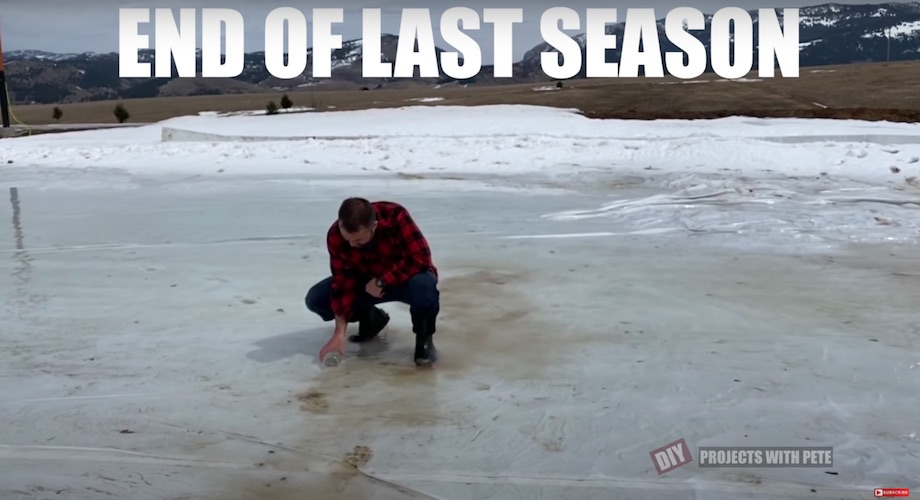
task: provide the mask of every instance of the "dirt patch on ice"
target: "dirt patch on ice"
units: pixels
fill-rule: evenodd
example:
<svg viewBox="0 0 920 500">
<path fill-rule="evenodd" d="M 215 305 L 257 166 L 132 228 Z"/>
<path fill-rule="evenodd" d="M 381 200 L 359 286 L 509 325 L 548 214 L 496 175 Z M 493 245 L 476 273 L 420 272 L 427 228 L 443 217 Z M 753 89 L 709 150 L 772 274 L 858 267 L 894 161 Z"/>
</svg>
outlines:
<svg viewBox="0 0 920 500">
<path fill-rule="evenodd" d="M 429 500 L 433 498 L 422 493 L 374 479 L 345 464 L 341 471 L 321 474 L 305 471 L 267 471 L 263 473 L 246 473 L 238 474 L 228 481 L 211 491 L 198 495 L 179 497 L 173 500 L 283 500 L 325 499 L 360 500 L 371 498 L 382 500 L 407 500 L 422 499 Z"/>
<path fill-rule="evenodd" d="M 358 445 L 350 453 L 346 454 L 344 461 L 348 464 L 354 467 L 362 467 L 368 463 L 373 457 L 373 453 L 368 447 Z"/>
<path fill-rule="evenodd" d="M 365 425 L 375 426 L 416 427 L 445 423 L 459 417 L 450 415 L 440 409 L 436 390 L 437 374 L 432 370 L 421 370 L 412 365 L 412 345 L 407 345 L 413 340 L 404 338 L 395 345 L 377 359 L 352 359 L 333 369 L 327 369 L 309 391 L 301 394 L 297 398 L 301 410 L 317 417 L 329 416 L 330 420 L 310 419 L 310 434 L 320 437 L 325 433 L 334 433 L 335 429 L 359 428 Z"/>
<path fill-rule="evenodd" d="M 439 335 L 444 353 L 444 368 L 465 374 L 482 376 L 490 374 L 500 378 L 521 378 L 538 379 L 550 376 L 553 367 L 565 357 L 567 344 L 560 342 L 559 331 L 565 327 L 543 314 L 535 302 L 528 297 L 527 292 L 534 289 L 536 276 L 528 271 L 493 269 L 479 266 L 472 272 L 444 279 L 441 286 L 443 311 Z"/>
<path fill-rule="evenodd" d="M 202 494 L 179 498 L 201 500 L 280 500 L 325 499 L 360 500 L 370 498 L 386 500 L 432 499 L 422 492 L 377 478 L 362 470 L 375 456 L 368 446 L 358 445 L 338 459 L 331 456 L 315 455 L 308 451 L 297 452 L 293 449 L 272 450 L 269 458 L 249 469 L 235 471 L 213 489 Z"/>
<path fill-rule="evenodd" d="M 388 500 L 428 499 L 433 498 L 421 492 L 377 478 L 370 473 L 363 472 L 363 468 L 373 459 L 374 454 L 368 446 L 356 445 L 348 452 L 336 457 L 314 453 L 310 448 L 293 448 L 279 447 L 266 450 L 266 458 L 252 467 L 231 471 L 208 471 L 203 473 L 216 473 L 225 480 L 214 483 L 213 488 L 195 495 L 173 497 L 172 500 L 298 500 L 315 498 L 322 499 L 362 500 L 368 498 Z"/>
<path fill-rule="evenodd" d="M 323 412 L 328 410 L 329 406 L 326 400 L 326 396 L 321 392 L 311 390 L 297 396 L 298 401 L 302 403 L 301 408 L 307 411 L 318 412 Z"/>
<path fill-rule="evenodd" d="M 347 425 L 348 421 L 410 427 L 455 423 L 463 420 L 462 410 L 443 408 L 438 387 L 440 382 L 465 379 L 469 377 L 500 379 L 515 378 L 539 379 L 548 378 L 565 355 L 567 345 L 560 342 L 558 333 L 563 326 L 551 323 L 528 297 L 526 291 L 533 288 L 532 275 L 525 271 L 490 268 L 479 265 L 475 270 L 443 278 L 440 284 L 442 309 L 435 338 L 440 360 L 433 368 L 419 369 L 412 363 L 415 336 L 404 328 L 396 328 L 380 352 L 347 360 L 339 367 L 324 370 L 310 390 L 298 396 L 302 409 L 317 415 L 336 415 L 336 425 Z"/>
</svg>

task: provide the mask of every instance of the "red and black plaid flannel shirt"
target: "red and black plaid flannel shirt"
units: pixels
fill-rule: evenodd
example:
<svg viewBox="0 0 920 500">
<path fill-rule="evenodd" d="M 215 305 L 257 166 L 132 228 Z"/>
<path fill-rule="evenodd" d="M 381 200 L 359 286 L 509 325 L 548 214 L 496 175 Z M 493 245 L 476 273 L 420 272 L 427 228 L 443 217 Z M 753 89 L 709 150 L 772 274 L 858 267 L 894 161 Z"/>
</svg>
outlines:
<svg viewBox="0 0 920 500">
<path fill-rule="evenodd" d="M 332 309 L 337 316 L 350 317 L 357 292 L 362 292 L 368 281 L 380 277 L 385 287 L 396 286 L 404 283 L 414 275 L 428 270 L 437 275 L 437 270 L 433 263 L 429 244 L 407 210 L 397 203 L 380 201 L 372 203 L 377 213 L 377 227 L 373 241 L 363 248 L 353 248 L 340 232 L 337 220 L 327 232 L 327 241 L 332 277 Z"/>
</svg>

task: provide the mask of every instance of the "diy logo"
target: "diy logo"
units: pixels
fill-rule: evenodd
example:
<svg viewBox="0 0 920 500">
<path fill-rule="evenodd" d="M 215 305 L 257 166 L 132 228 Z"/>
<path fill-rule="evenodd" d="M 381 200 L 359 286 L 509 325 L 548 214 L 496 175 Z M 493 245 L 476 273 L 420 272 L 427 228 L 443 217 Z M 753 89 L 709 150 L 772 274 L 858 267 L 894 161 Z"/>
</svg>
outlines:
<svg viewBox="0 0 920 500">
<path fill-rule="evenodd" d="M 651 452 L 650 453 L 653 463 L 659 475 L 661 475 L 693 461 L 692 455 L 686 443 L 684 437 Z"/>
</svg>

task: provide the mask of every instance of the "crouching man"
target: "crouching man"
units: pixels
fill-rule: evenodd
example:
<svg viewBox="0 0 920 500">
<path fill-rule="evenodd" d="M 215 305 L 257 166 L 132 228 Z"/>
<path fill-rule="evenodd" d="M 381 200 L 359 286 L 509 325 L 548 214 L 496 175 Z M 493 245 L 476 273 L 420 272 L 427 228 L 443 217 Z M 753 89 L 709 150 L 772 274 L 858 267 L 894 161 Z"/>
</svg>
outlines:
<svg viewBox="0 0 920 500">
<path fill-rule="evenodd" d="M 341 204 L 337 220 L 327 232 L 327 245 L 330 258 L 331 276 L 314 285 L 305 296 L 306 307 L 325 321 L 335 321 L 332 337 L 320 351 L 320 359 L 332 352 L 343 353 L 348 323 L 358 323 L 358 332 L 347 339 L 358 344 L 373 339 L 384 329 L 390 318 L 377 304 L 394 301 L 409 305 L 413 332 L 416 336 L 414 359 L 417 365 L 427 365 L 436 361 L 437 355 L 432 337 L 436 330 L 436 319 L 440 309 L 437 270 L 433 263 L 428 242 L 406 209 L 397 203 L 381 201 L 371 202 L 362 198 L 348 198 Z"/>
</svg>

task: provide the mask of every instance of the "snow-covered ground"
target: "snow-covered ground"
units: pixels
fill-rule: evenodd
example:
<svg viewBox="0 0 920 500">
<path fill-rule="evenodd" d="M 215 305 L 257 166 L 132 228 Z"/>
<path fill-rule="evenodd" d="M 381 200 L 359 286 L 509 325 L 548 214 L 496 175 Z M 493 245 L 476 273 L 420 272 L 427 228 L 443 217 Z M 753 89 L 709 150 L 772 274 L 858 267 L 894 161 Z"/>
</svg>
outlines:
<svg viewBox="0 0 920 500">
<path fill-rule="evenodd" d="M 594 499 L 870 498 L 877 487 L 920 488 L 918 305 L 920 301 L 920 127 L 905 124 L 736 118 L 707 121 L 592 121 L 564 110 L 519 106 L 425 108 L 261 116 L 193 116 L 141 127 L 0 140 L 0 181 L 10 194 L 0 231 L 3 355 L 0 371 L 0 498 L 257 499 L 334 498 L 351 499 Z M 431 371 L 411 366 L 411 334 L 405 307 L 388 305 L 394 319 L 386 342 L 351 351 L 343 367 L 321 370 L 315 356 L 332 329 L 304 310 L 303 295 L 329 271 L 322 238 L 342 198 L 355 195 L 400 201 L 409 207 L 430 239 L 442 274 L 441 364 Z M 833 468 L 700 468 L 697 446 L 833 446 Z M 659 476 L 648 453 L 684 437 L 696 461 Z M 361 463 L 361 474 L 340 461 Z"/>
</svg>

